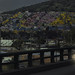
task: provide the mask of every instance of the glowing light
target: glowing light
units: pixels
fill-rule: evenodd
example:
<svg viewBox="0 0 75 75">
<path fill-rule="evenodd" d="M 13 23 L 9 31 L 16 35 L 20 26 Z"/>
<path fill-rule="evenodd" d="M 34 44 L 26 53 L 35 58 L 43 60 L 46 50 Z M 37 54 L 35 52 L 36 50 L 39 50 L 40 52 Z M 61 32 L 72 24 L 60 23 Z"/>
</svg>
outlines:
<svg viewBox="0 0 75 75">
<path fill-rule="evenodd" d="M 75 54 L 73 54 L 72 57 L 73 60 L 75 60 Z"/>
</svg>

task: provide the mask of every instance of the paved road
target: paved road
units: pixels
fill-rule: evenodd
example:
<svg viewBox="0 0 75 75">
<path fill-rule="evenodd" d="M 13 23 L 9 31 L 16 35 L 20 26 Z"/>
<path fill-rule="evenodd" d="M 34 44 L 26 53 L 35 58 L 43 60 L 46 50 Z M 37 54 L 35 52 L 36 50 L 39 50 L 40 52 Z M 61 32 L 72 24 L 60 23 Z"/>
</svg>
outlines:
<svg viewBox="0 0 75 75">
<path fill-rule="evenodd" d="M 75 65 L 71 65 L 73 66 L 70 66 L 59 68 L 48 71 L 40 72 L 41 73 L 30 74 L 33 75 L 75 75 Z"/>
</svg>

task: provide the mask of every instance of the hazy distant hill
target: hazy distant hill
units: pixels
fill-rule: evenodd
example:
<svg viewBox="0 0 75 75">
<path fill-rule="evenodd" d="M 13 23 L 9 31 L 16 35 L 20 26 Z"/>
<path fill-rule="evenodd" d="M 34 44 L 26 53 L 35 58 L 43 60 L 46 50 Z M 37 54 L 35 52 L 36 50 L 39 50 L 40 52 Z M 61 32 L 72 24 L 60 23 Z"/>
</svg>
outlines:
<svg viewBox="0 0 75 75">
<path fill-rule="evenodd" d="M 20 8 L 12 11 L 4 12 L 5 13 L 11 13 L 9 14 L 18 12 L 20 11 L 23 12 L 27 10 L 32 12 L 37 11 L 71 11 L 75 12 L 75 0 L 52 0 L 48 1 L 37 4 L 25 7 Z"/>
</svg>

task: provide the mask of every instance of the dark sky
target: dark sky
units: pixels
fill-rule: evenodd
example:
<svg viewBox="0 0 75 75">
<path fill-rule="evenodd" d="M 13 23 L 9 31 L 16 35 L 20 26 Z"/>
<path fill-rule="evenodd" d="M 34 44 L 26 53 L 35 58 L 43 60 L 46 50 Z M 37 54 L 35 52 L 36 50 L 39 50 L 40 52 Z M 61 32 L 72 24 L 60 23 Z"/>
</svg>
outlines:
<svg viewBox="0 0 75 75">
<path fill-rule="evenodd" d="M 0 0 L 0 13 L 4 11 L 8 11 L 11 10 L 25 6 L 34 4 L 46 1 L 49 1 L 47 0 Z"/>
</svg>

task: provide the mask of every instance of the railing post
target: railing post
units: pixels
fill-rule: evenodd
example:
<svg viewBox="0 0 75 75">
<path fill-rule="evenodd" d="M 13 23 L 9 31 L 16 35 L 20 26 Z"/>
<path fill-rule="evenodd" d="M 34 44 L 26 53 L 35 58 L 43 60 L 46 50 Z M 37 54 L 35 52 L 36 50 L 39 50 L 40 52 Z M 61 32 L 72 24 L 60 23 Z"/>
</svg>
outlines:
<svg viewBox="0 0 75 75">
<path fill-rule="evenodd" d="M 14 55 L 14 67 L 15 69 L 19 69 L 19 61 L 18 63 L 19 59 L 19 55 Z"/>
<path fill-rule="evenodd" d="M 44 52 L 40 52 L 40 64 L 44 64 Z"/>
<path fill-rule="evenodd" d="M 61 49 L 60 52 L 60 61 L 63 61 L 63 51 L 65 51 Z"/>
<path fill-rule="evenodd" d="M 54 51 L 51 51 L 51 63 L 54 63 Z"/>
<path fill-rule="evenodd" d="M 32 65 L 32 53 L 28 53 L 28 67 L 31 67 Z"/>
<path fill-rule="evenodd" d="M 0 55 L 0 72 L 2 72 L 2 57 Z"/>
<path fill-rule="evenodd" d="M 68 60 L 72 59 L 71 58 L 71 49 L 68 49 Z"/>
</svg>

